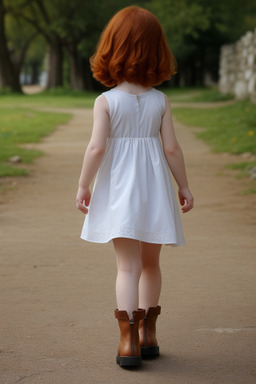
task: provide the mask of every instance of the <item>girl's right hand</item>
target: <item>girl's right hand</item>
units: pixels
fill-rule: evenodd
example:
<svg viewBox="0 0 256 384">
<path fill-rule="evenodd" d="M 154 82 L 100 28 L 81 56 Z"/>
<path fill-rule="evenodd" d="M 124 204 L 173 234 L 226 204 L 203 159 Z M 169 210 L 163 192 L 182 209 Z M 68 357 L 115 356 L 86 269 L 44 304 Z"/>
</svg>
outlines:
<svg viewBox="0 0 256 384">
<path fill-rule="evenodd" d="M 189 211 L 193 208 L 194 204 L 194 199 L 189 189 L 190 188 L 184 188 L 178 191 L 178 192 L 180 203 L 182 207 L 182 212 L 185 213 Z"/>
<path fill-rule="evenodd" d="M 86 214 L 88 213 L 88 207 L 90 203 L 91 195 L 90 189 L 88 188 L 83 188 L 79 187 L 76 198 L 76 205 L 79 210 L 83 213 Z"/>
</svg>

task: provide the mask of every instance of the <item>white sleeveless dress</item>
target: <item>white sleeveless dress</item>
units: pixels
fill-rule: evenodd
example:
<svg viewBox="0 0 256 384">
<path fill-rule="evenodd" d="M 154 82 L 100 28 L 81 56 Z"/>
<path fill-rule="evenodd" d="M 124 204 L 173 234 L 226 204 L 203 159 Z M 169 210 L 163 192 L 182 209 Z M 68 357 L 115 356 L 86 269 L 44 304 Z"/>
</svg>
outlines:
<svg viewBox="0 0 256 384">
<path fill-rule="evenodd" d="M 163 93 L 155 89 L 140 95 L 133 95 L 115 88 L 104 93 L 109 105 L 110 121 L 110 134 L 107 141 L 107 145 L 103 160 L 97 174 L 95 181 L 88 213 L 85 218 L 81 238 L 88 241 L 100 243 L 106 243 L 117 237 L 129 238 L 151 243 L 179 245 L 184 245 L 184 240 L 178 207 L 167 163 L 163 151 L 160 139 L 160 130 L 162 117 L 165 112 L 165 99 Z"/>
</svg>

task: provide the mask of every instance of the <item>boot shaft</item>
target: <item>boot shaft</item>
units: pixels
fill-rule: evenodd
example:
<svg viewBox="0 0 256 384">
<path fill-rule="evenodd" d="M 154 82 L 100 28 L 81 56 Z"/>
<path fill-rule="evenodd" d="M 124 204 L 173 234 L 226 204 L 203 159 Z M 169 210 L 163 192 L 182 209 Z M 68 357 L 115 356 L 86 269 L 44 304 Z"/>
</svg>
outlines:
<svg viewBox="0 0 256 384">
<path fill-rule="evenodd" d="M 134 311 L 132 319 L 130 319 L 126 311 L 121 311 L 115 310 L 115 317 L 117 318 L 120 330 L 120 342 L 118 351 L 118 355 L 126 357 L 139 356 L 141 355 L 138 330 L 139 326 L 139 321 L 145 318 L 145 310 L 139 309 L 138 311 Z"/>
<path fill-rule="evenodd" d="M 158 346 L 158 343 L 156 337 L 156 323 L 158 315 L 161 313 L 161 308 L 162 307 L 158 306 L 157 307 L 153 307 L 149 308 L 144 319 L 140 320 L 139 324 L 139 328 L 140 346 L 143 347 L 147 347 Z"/>
</svg>

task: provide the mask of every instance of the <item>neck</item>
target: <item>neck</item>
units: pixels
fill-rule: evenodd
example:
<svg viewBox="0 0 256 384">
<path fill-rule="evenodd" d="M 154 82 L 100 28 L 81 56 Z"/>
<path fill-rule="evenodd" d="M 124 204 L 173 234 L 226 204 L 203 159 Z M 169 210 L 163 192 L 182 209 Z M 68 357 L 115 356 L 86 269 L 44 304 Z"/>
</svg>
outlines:
<svg viewBox="0 0 256 384">
<path fill-rule="evenodd" d="M 141 94 L 149 91 L 153 88 L 151 86 L 147 86 L 147 87 L 140 85 L 141 84 L 130 83 L 126 81 L 125 81 L 121 83 L 116 87 L 116 88 L 122 91 L 133 94 Z"/>
</svg>

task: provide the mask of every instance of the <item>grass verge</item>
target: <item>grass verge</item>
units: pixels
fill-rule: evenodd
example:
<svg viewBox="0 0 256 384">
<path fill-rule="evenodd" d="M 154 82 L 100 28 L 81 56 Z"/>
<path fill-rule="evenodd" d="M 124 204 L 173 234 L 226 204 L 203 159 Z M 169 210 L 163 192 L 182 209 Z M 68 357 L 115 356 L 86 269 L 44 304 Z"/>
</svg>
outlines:
<svg viewBox="0 0 256 384">
<path fill-rule="evenodd" d="M 192 88 L 185 87 L 181 88 L 177 88 L 163 89 L 164 93 L 168 96 L 171 102 L 217 102 L 230 100 L 234 99 L 234 95 L 224 95 L 219 92 L 218 89 L 205 87 L 201 88 Z"/>
<path fill-rule="evenodd" d="M 69 90 L 60 88 L 49 90 L 34 94 L 13 94 L 4 92 L 0 93 L 0 100 L 1 106 L 22 106 L 26 107 L 28 105 L 32 107 L 40 106 L 41 107 L 47 107 L 49 106 L 54 107 L 77 108 L 92 108 L 94 103 L 95 98 L 100 94 L 96 92 Z"/>
<path fill-rule="evenodd" d="M 0 90 L 0 101 L 2 106 L 14 105 L 21 106 L 27 106 L 25 105 L 48 107 L 46 106 L 73 108 L 92 108 L 95 98 L 102 92 L 71 90 L 63 88 L 58 88 L 56 89 L 48 90 L 38 93 L 30 95 L 26 94 L 12 94 L 7 91 Z M 230 95 L 222 95 L 217 89 L 207 88 L 184 87 L 182 88 L 158 88 L 161 90 L 170 98 L 171 102 L 212 102 L 229 100 L 234 97 Z"/>
<path fill-rule="evenodd" d="M 196 133 L 197 137 L 204 140 L 211 148 L 214 152 L 219 153 L 224 152 L 232 154 L 242 154 L 247 153 L 251 155 L 256 155 L 256 105 L 248 101 L 239 101 L 232 105 L 210 109 L 175 108 L 173 108 L 173 114 L 178 120 L 188 126 L 198 127 L 202 129 L 200 132 Z M 250 176 L 250 170 L 256 166 L 255 160 L 228 165 L 229 169 L 240 170 L 238 177 Z M 256 193 L 256 188 L 251 188 L 247 190 L 246 194 Z"/>
<path fill-rule="evenodd" d="M 176 118 L 183 123 L 189 126 L 194 126 L 202 128 L 202 132 L 196 134 L 198 137 L 205 140 L 210 146 L 214 152 L 225 152 L 233 154 L 239 154 L 247 152 L 254 154 L 256 154 L 256 106 L 248 101 L 241 101 L 229 106 L 210 109 L 174 108 L 173 113 Z"/>
<path fill-rule="evenodd" d="M 43 112 L 22 108 L 0 108 L 0 177 L 25 175 L 29 172 L 25 169 L 11 164 L 10 159 L 16 156 L 19 158 L 19 163 L 24 164 L 30 164 L 34 159 L 43 153 L 39 150 L 23 148 L 18 145 L 22 144 L 37 143 L 45 136 L 53 132 L 56 126 L 65 123 L 69 120 L 70 116 L 69 114 L 62 114 Z"/>
</svg>

